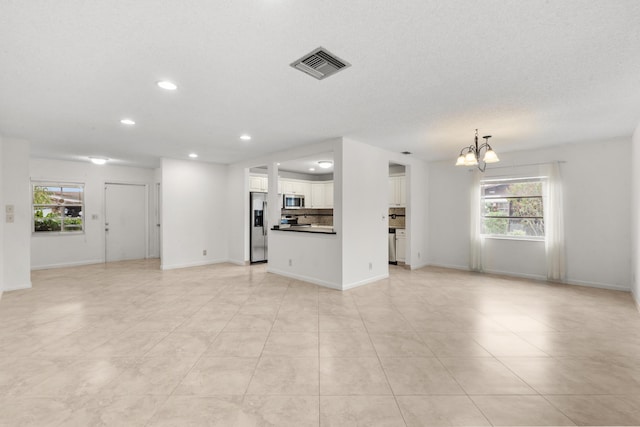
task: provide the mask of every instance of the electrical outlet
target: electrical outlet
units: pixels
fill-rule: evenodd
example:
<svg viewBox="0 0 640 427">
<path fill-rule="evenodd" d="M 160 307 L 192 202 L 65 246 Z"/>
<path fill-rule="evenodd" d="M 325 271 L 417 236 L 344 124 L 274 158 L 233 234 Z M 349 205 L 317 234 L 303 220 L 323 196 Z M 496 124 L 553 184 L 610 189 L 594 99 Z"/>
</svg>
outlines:
<svg viewBox="0 0 640 427">
<path fill-rule="evenodd" d="M 372 268 L 372 264 L 373 263 L 369 262 L 369 269 L 371 272 Z"/>
<path fill-rule="evenodd" d="M 288 261 L 288 265 L 291 266 L 292 266 L 292 259 L 289 259 Z"/>
<path fill-rule="evenodd" d="M 205 256 L 207 255 L 207 250 L 206 249 L 202 251 L 202 255 Z"/>
<path fill-rule="evenodd" d="M 5 207 L 6 214 L 14 214 L 14 205 L 8 204 Z"/>
<path fill-rule="evenodd" d="M 6 223 L 13 223 L 14 221 L 14 214 L 6 214 Z"/>
</svg>

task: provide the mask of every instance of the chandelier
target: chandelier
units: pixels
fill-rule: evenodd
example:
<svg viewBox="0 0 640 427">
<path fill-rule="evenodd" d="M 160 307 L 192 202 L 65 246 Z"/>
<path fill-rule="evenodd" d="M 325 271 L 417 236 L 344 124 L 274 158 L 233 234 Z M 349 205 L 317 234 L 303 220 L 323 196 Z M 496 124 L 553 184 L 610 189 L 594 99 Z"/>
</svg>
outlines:
<svg viewBox="0 0 640 427">
<path fill-rule="evenodd" d="M 462 149 L 455 165 L 458 166 L 478 166 L 478 168 L 481 172 L 485 171 L 487 163 L 495 163 L 500 161 L 497 155 L 492 149 L 488 142 L 492 135 L 483 136 L 485 142 L 480 145 L 478 143 L 478 128 L 475 131 L 475 143 Z M 485 154 L 482 156 L 483 149 Z"/>
</svg>

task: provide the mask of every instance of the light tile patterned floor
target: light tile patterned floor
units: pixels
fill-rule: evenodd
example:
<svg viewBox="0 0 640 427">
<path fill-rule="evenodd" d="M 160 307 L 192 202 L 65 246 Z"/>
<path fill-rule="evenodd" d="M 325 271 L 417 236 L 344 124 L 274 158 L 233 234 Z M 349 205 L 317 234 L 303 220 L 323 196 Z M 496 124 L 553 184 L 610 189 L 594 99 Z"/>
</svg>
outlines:
<svg viewBox="0 0 640 427">
<path fill-rule="evenodd" d="M 627 293 L 552 284 L 431 268 L 413 271 L 392 267 L 390 279 L 342 293 L 267 273 L 264 264 L 248 267 L 220 265 L 160 272 L 157 259 L 33 272 L 33 289 L 5 293 L 0 302 L 0 425 L 5 426 L 186 426 L 299 426 L 562 425 L 640 425 L 640 316 Z"/>
</svg>

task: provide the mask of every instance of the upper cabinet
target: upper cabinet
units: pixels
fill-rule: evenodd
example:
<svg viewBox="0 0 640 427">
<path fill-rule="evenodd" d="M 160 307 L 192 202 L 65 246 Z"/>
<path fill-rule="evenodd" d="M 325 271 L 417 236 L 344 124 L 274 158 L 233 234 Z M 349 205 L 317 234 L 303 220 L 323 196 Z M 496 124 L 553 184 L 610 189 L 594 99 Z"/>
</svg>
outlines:
<svg viewBox="0 0 640 427">
<path fill-rule="evenodd" d="M 279 194 L 286 194 L 303 195 L 305 198 L 305 207 L 310 208 L 333 208 L 333 181 L 307 181 L 282 178 L 278 182 L 278 190 Z M 249 179 L 250 191 L 255 192 L 268 192 L 268 178 L 263 175 L 256 175 L 250 174 Z"/>
<path fill-rule="evenodd" d="M 402 176 L 398 175 L 399 176 L 389 176 L 389 207 L 406 207 L 406 178 L 403 174 Z"/>
<path fill-rule="evenodd" d="M 306 197 L 311 197 L 311 193 L 310 182 L 297 180 L 282 179 L 280 180 L 282 192 L 286 194 L 304 195 Z"/>
<path fill-rule="evenodd" d="M 323 181 L 321 182 L 311 182 L 311 192 L 310 205 L 307 201 L 307 207 L 314 208 L 333 208 L 333 181 Z"/>
<path fill-rule="evenodd" d="M 250 191 L 255 192 L 268 192 L 268 179 L 266 176 L 254 175 L 250 175 L 249 177 Z"/>
</svg>

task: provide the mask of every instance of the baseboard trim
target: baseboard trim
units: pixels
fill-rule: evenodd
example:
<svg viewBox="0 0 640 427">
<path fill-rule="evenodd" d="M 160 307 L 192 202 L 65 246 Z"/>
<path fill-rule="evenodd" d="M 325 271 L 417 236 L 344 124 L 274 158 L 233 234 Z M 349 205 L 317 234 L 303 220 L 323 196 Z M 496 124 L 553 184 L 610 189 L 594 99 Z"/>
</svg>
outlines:
<svg viewBox="0 0 640 427">
<path fill-rule="evenodd" d="M 630 292 L 630 288 L 624 286 L 597 282 L 593 282 L 569 279 L 562 281 L 555 282 L 553 281 L 548 281 L 545 276 L 532 274 L 524 274 L 494 270 L 485 270 L 481 273 L 492 274 L 517 278 L 522 278 L 560 284 L 576 286 L 580 286 L 619 291 Z M 468 267 L 462 266 L 430 263 L 427 266 L 455 269 L 465 271 L 470 271 Z M 636 299 L 636 303 L 640 306 L 640 304 Z"/>
<path fill-rule="evenodd" d="M 543 281 L 547 281 L 546 276 L 538 275 L 535 274 L 519 273 L 510 272 L 498 270 L 484 270 L 483 273 L 512 277 L 528 279 Z"/>
<path fill-rule="evenodd" d="M 389 274 L 384 274 L 379 276 L 378 276 L 367 279 L 361 281 L 348 284 L 342 286 L 342 290 L 347 290 L 355 288 L 362 286 L 382 280 L 389 278 Z"/>
<path fill-rule="evenodd" d="M 435 267 L 452 269 L 466 271 L 470 271 L 468 267 L 469 266 L 463 266 L 450 264 L 430 263 L 429 262 L 423 267 Z"/>
<path fill-rule="evenodd" d="M 95 260 L 90 260 L 75 262 L 51 264 L 34 266 L 30 266 L 32 271 L 39 270 L 52 269 L 69 267 L 73 267 L 104 263 L 104 259 L 93 259 Z"/>
<path fill-rule="evenodd" d="M 209 260 L 193 262 L 173 264 L 168 265 L 164 264 L 161 264 L 160 269 L 163 270 L 168 270 L 184 268 L 195 267 L 210 265 L 231 262 L 227 259 L 215 259 L 213 260 Z"/>
<path fill-rule="evenodd" d="M 7 292 L 21 290 L 28 289 L 32 288 L 32 285 L 30 281 L 26 284 L 24 284 L 15 286 L 5 287 L 3 290 L 3 292 Z"/>
<path fill-rule="evenodd" d="M 242 266 L 246 266 L 250 265 L 250 262 L 248 261 L 229 259 L 228 258 L 227 262 L 232 264 Z"/>
<path fill-rule="evenodd" d="M 342 287 L 338 284 L 302 275 L 297 274 L 282 270 L 270 267 L 267 267 L 267 272 L 272 273 L 291 278 L 304 281 L 325 287 L 337 290 L 342 290 Z"/>
<path fill-rule="evenodd" d="M 409 269 L 411 270 L 415 270 L 426 267 L 430 265 L 427 261 L 426 263 L 423 263 L 415 265 L 413 264 L 409 265 Z"/>
<path fill-rule="evenodd" d="M 597 282 L 593 282 L 574 280 L 566 280 L 563 282 L 558 282 L 561 283 L 577 286 L 582 286 L 596 288 L 611 290 L 629 292 L 631 291 L 629 287 L 618 285 L 602 283 Z"/>
</svg>

